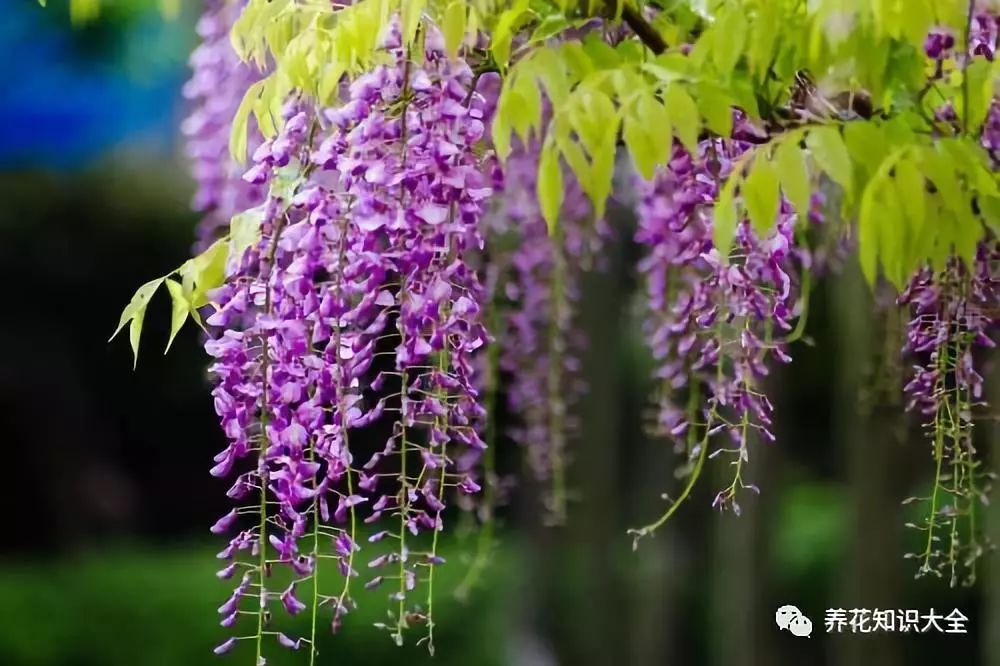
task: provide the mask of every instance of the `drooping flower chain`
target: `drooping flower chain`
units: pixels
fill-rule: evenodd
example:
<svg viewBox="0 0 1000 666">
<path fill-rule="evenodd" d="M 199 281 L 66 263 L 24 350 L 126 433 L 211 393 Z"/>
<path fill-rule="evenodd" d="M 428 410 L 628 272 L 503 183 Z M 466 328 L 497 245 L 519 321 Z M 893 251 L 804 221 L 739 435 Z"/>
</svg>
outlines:
<svg viewBox="0 0 1000 666">
<path fill-rule="evenodd" d="M 494 214 L 495 246 L 509 248 L 501 260 L 504 269 L 498 281 L 504 318 L 501 331 L 500 367 L 510 378 L 506 388 L 507 406 L 516 421 L 507 434 L 525 449 L 529 466 L 538 480 L 548 484 L 543 496 L 549 522 L 558 523 L 565 521 L 567 446 L 579 425 L 572 409 L 583 391 L 578 354 L 585 344 L 581 334 L 573 328 L 583 268 L 591 264 L 601 242 L 600 226 L 594 223 L 591 206 L 574 179 L 569 180 L 558 227 L 550 233 L 539 209 L 536 187 L 538 147 L 519 145 L 506 161 L 502 202 Z"/>
<path fill-rule="evenodd" d="M 924 418 L 935 462 L 935 474 L 931 494 L 923 499 L 929 506 L 927 517 L 915 528 L 926 533 L 921 551 L 910 556 L 920 559 L 918 574 L 947 575 L 953 586 L 959 583 L 963 568 L 967 569 L 965 582 L 970 583 L 975 579 L 976 561 L 984 549 L 977 524 L 980 507 L 986 504 L 986 473 L 981 468 L 973 439 L 974 411 L 985 407 L 983 377 L 975 370 L 975 349 L 996 346 L 989 336 L 997 308 L 1000 282 L 996 275 L 996 263 L 1000 257 L 994 243 L 984 243 L 979 248 L 975 264 L 970 268 L 954 258 L 937 273 L 928 268 L 919 271 L 899 299 L 899 303 L 909 307 L 913 317 L 908 325 L 904 352 L 918 362 L 905 389 L 908 410 L 919 412 Z"/>
<path fill-rule="evenodd" d="M 720 185 L 730 173 L 734 160 L 750 148 L 743 141 L 711 139 L 702 143 L 697 158 L 677 146 L 669 164 L 650 182 L 640 181 L 639 224 L 636 239 L 647 251 L 639 266 L 646 289 L 644 334 L 657 365 L 654 378 L 659 384 L 654 432 L 672 439 L 687 460 L 687 487 L 658 520 L 632 533 L 638 538 L 649 534 L 665 522 L 690 492 L 706 458 L 727 453 L 734 471 L 732 482 L 715 496 L 713 507 L 740 511 L 737 495 L 740 490 L 757 488 L 743 479 L 744 466 L 749 460 L 749 445 L 755 436 L 771 442 L 772 404 L 760 387 L 768 372 L 767 360 L 772 355 L 782 362 L 790 361 L 781 338 L 790 332 L 796 309 L 795 259 L 800 252 L 795 250 L 793 233 L 796 217 L 785 201 L 775 227 L 765 240 L 758 237 L 746 219 L 738 225 L 734 246 L 724 260 L 712 242 L 713 209 Z M 708 449 L 715 434 L 730 440 L 709 455 Z"/>
<path fill-rule="evenodd" d="M 218 361 L 217 407 L 231 442 L 213 473 L 224 476 L 238 458 L 257 452 L 259 468 L 240 477 L 231 494 L 239 499 L 255 488 L 260 494 L 260 506 L 231 512 L 215 528 L 223 532 L 245 512 L 260 516 L 260 524 L 241 533 L 224 555 L 235 555 L 243 544 L 260 558 L 225 608 L 228 617 L 252 591 L 260 601 L 257 636 L 267 635 L 267 603 L 277 597 L 291 614 L 331 604 L 334 630 L 352 606 L 348 583 L 358 573 L 358 508 L 367 507 L 365 522 L 386 526 L 368 540 L 394 544 L 367 564 L 374 574 L 365 587 L 392 583 L 393 625 L 386 627 L 398 643 L 410 622 L 426 622 L 428 648 L 433 650 L 433 578 L 445 499 L 454 487 L 468 494 L 479 490 L 476 480 L 455 465 L 462 452 L 484 448 L 476 429 L 483 414 L 471 378 L 473 353 L 487 341 L 480 317 L 482 290 L 475 272 L 464 263 L 465 251 L 482 246 L 478 231 L 481 203 L 492 191 L 481 174 L 477 146 L 483 134 L 481 97 L 467 93 L 473 75 L 465 63 L 448 61 L 436 33 L 428 32 L 419 66 L 399 46 L 398 33 L 391 34 L 385 50 L 397 60 L 354 81 L 344 105 L 315 119 L 320 137 L 302 154 L 307 114 L 292 114 L 280 135 L 257 150 L 247 180 L 264 184 L 295 163 L 307 178 L 288 203 L 271 197 L 263 208 L 262 237 L 218 296 L 219 311 L 208 323 L 227 327 L 253 310 L 252 326 L 228 331 L 208 345 Z M 348 432 L 378 420 L 384 412 L 396 414 L 393 433 L 385 447 L 360 465 L 350 451 Z M 335 559 L 346 584 L 335 598 L 319 594 L 317 580 L 323 559 Z M 287 564 L 297 577 L 281 594 L 264 591 L 273 565 Z M 373 366 L 382 354 L 392 355 L 395 369 L 375 373 Z M 296 588 L 311 578 L 312 604 L 301 601 Z M 278 633 L 279 643 L 291 647 L 315 641 L 291 638 Z M 418 603 L 410 598 L 421 583 L 427 591 Z"/>
</svg>

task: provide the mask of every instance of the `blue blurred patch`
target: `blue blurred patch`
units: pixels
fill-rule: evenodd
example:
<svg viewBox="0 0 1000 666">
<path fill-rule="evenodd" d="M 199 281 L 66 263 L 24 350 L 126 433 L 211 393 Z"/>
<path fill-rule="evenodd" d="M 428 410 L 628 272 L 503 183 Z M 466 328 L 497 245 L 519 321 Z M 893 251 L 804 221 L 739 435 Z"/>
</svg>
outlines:
<svg viewBox="0 0 1000 666">
<path fill-rule="evenodd" d="M 110 54 L 80 47 L 69 26 L 41 14 L 45 10 L 30 2 L 17 2 L 5 7 L 0 27 L 0 54 L 14 54 L 0 60 L 0 168 L 58 167 L 71 168 L 80 167 L 110 149 L 127 144 L 141 143 L 145 150 L 169 152 L 174 144 L 181 101 L 179 89 L 187 75 L 185 55 L 192 43 L 193 35 L 189 22 L 166 22 L 154 13 L 138 17 L 124 25 Z"/>
</svg>

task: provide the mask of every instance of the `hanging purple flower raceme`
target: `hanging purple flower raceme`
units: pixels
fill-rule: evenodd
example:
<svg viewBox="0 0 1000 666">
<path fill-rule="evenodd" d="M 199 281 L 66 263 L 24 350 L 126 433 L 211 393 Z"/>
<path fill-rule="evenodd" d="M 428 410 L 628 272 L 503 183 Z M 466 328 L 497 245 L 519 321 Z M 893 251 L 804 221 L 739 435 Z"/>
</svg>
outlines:
<svg viewBox="0 0 1000 666">
<path fill-rule="evenodd" d="M 650 182 L 640 179 L 637 241 L 647 251 L 639 266 L 646 290 L 644 334 L 656 363 L 657 409 L 653 432 L 673 440 L 688 462 L 683 471 L 689 478 L 686 490 L 659 520 L 632 533 L 638 538 L 650 533 L 669 518 L 699 476 L 705 458 L 728 453 L 734 470 L 732 482 L 716 495 L 712 506 L 740 511 L 736 493 L 742 489 L 757 489 L 742 478 L 752 438 L 774 441 L 771 429 L 773 405 L 760 388 L 768 373 L 768 361 L 771 356 L 782 362 L 791 361 L 784 348 L 797 310 L 797 266 L 809 260 L 807 251 L 794 248 L 793 230 L 797 217 L 787 202 L 783 202 L 775 229 L 762 240 L 745 220 L 737 225 L 735 243 L 725 259 L 712 244 L 713 211 L 721 183 L 730 176 L 734 161 L 751 147 L 747 142 L 713 139 L 703 142 L 696 158 L 677 145 L 669 164 Z M 707 456 L 710 439 L 717 435 L 727 442 Z M 744 124 L 737 114 L 737 126 Z"/>
<path fill-rule="evenodd" d="M 503 256 L 496 260 L 504 266 L 498 282 L 498 305 L 504 312 L 499 365 L 511 378 L 506 388 L 507 406 L 517 420 L 507 434 L 525 449 L 529 464 L 537 479 L 550 485 L 544 496 L 549 522 L 565 521 L 567 445 L 579 426 L 571 409 L 583 391 L 578 355 L 585 342 L 572 325 L 577 307 L 582 269 L 591 264 L 601 241 L 601 226 L 594 223 L 591 207 L 574 179 L 569 179 L 558 226 L 550 232 L 540 211 L 536 190 L 538 149 L 535 144 L 518 146 L 505 162 L 503 197 L 491 215 L 492 251 Z"/>
<path fill-rule="evenodd" d="M 316 244 L 301 242 L 303 228 L 312 223 L 293 189 L 284 186 L 291 174 L 300 173 L 308 149 L 309 117 L 291 102 L 285 108 L 283 128 L 274 139 L 261 145 L 254 153 L 254 165 L 244 178 L 259 186 L 270 185 L 271 193 L 261 206 L 246 213 L 259 221 L 261 237 L 240 256 L 231 257 L 225 285 L 211 297 L 216 310 L 205 322 L 222 333 L 206 342 L 206 350 L 216 361 L 209 369 L 217 381 L 212 395 L 230 445 L 216 457 L 215 476 L 228 476 L 250 457 L 256 462 L 240 474 L 227 494 L 242 505 L 219 520 L 211 531 L 222 534 L 241 526 L 242 530 L 219 555 L 230 564 L 219 573 L 224 579 L 240 569 L 244 577 L 231 598 L 219 609 L 225 627 L 233 627 L 242 615 L 254 618 L 257 659 L 261 659 L 275 601 L 293 616 L 307 607 L 297 594 L 297 587 L 315 575 L 319 529 L 316 513 L 319 465 L 312 436 L 325 417 L 315 391 L 320 366 L 310 338 L 316 291 L 308 273 L 317 267 Z M 275 566 L 288 566 L 293 580 L 284 590 L 269 589 Z M 312 552 L 298 544 L 309 528 L 313 534 Z M 277 633 L 281 645 L 298 647 L 302 641 Z M 216 650 L 227 651 L 235 645 L 231 639 Z"/>
<path fill-rule="evenodd" d="M 469 91 L 473 76 L 465 62 L 448 59 L 436 29 L 427 29 L 422 59 L 410 58 L 393 26 L 384 48 L 394 61 L 356 79 L 343 105 L 327 114 L 335 129 L 314 154 L 315 162 L 338 173 L 340 195 L 349 207 L 348 216 L 365 235 L 369 246 L 365 276 L 374 281 L 373 305 L 381 309 L 375 320 L 394 343 L 395 370 L 380 373 L 371 389 L 398 385 L 397 404 L 386 409 L 399 415 L 388 443 L 361 467 L 358 484 L 371 512 L 364 522 L 386 524 L 371 541 L 393 543 L 392 549 L 368 561 L 374 575 L 367 587 L 393 584 L 394 624 L 386 627 L 401 644 L 405 627 L 414 622 L 427 623 L 429 649 L 433 649 L 433 599 L 434 569 L 442 561 L 437 552 L 437 534 L 442 528 L 446 498 L 450 492 L 475 493 L 480 489 L 475 479 L 455 463 L 467 451 L 481 451 L 485 446 L 478 433 L 484 414 L 473 379 L 473 355 L 488 342 L 481 315 L 485 294 L 475 270 L 466 260 L 470 253 L 483 249 L 479 225 L 484 200 L 492 193 L 478 148 L 484 133 L 484 98 Z M 419 584 L 426 588 L 426 605 L 416 605 L 411 598 Z"/>
<path fill-rule="evenodd" d="M 995 267 L 1000 255 L 994 242 L 985 242 L 979 246 L 975 262 L 970 269 L 958 258 L 951 258 L 942 269 L 935 271 L 929 268 L 919 270 L 897 301 L 910 309 L 912 318 L 908 325 L 904 352 L 917 362 L 905 390 L 908 410 L 918 412 L 923 416 L 936 464 L 934 483 L 929 497 L 919 498 L 928 503 L 930 512 L 921 525 L 911 525 L 927 534 L 921 551 L 912 555 L 920 560 L 918 575 L 947 575 L 953 586 L 959 583 L 962 568 L 967 567 L 965 583 L 975 580 L 975 562 L 985 549 L 974 526 L 980 503 L 986 504 L 985 474 L 981 469 L 973 439 L 973 412 L 985 406 L 983 380 L 975 366 L 975 349 L 996 346 L 989 335 L 998 303 L 998 280 Z M 944 549 L 937 546 L 943 532 L 947 545 Z"/>
<path fill-rule="evenodd" d="M 233 215 L 248 209 L 263 200 L 265 189 L 241 179 L 242 169 L 230 156 L 229 147 L 230 129 L 237 109 L 251 85 L 262 77 L 253 65 L 243 62 L 233 49 L 229 36 L 230 30 L 242 11 L 244 3 L 219 0 L 207 0 L 205 12 L 198 22 L 197 31 L 202 42 L 190 55 L 192 75 L 182 89 L 191 106 L 189 114 L 180 127 L 187 140 L 185 150 L 192 163 L 191 168 L 197 187 L 191 207 L 204 215 L 197 229 L 197 250 L 203 250 L 225 230 Z M 254 128 L 247 140 L 252 151 L 262 139 Z"/>
</svg>

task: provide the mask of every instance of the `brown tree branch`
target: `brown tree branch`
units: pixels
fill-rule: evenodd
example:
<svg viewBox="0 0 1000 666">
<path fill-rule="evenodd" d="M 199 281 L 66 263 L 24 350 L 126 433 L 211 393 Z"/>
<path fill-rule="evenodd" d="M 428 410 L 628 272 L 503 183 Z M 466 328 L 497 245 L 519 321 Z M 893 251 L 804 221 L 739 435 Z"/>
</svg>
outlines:
<svg viewBox="0 0 1000 666">
<path fill-rule="evenodd" d="M 660 34 L 644 17 L 639 10 L 624 3 L 622 10 L 622 19 L 639 38 L 654 54 L 658 55 L 664 52 L 668 46 Z M 617 0 L 606 0 L 606 4 L 612 13 L 617 11 Z"/>
</svg>

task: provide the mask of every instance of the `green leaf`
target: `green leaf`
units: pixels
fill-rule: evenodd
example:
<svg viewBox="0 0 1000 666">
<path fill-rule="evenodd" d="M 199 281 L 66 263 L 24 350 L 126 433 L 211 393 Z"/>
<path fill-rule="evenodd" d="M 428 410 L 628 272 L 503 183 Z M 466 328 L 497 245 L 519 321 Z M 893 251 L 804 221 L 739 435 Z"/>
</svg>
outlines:
<svg viewBox="0 0 1000 666">
<path fill-rule="evenodd" d="M 713 226 L 713 242 L 720 255 L 722 262 L 728 263 L 730 251 L 738 222 L 738 218 L 734 193 L 735 189 L 735 184 L 739 179 L 735 177 L 731 177 L 723 188 L 714 209 Z"/>
<path fill-rule="evenodd" d="M 917 234 L 922 230 L 925 218 L 925 179 L 912 159 L 903 159 L 895 166 L 895 177 L 898 200 L 905 215 L 906 226 L 912 233 Z"/>
<path fill-rule="evenodd" d="M 865 278 L 869 285 L 874 285 L 878 272 L 879 237 L 877 213 L 877 198 L 879 189 L 884 185 L 884 179 L 876 178 L 869 183 L 862 196 L 858 220 L 858 250 L 860 267 Z"/>
<path fill-rule="evenodd" d="M 496 114 L 493 121 L 491 131 L 492 141 L 497 155 L 500 160 L 504 161 L 509 157 L 511 150 L 511 132 L 510 121 L 507 115 L 507 106 L 504 102 L 508 95 L 503 95 L 498 105 Z"/>
<path fill-rule="evenodd" d="M 558 222 L 558 218 L 564 195 L 562 173 L 558 153 L 555 142 L 551 140 L 547 140 L 544 145 L 539 158 L 539 167 L 537 183 L 537 194 L 542 214 L 550 233 L 552 232 Z"/>
<path fill-rule="evenodd" d="M 216 241 L 201 254 L 187 261 L 177 271 L 186 285 L 190 285 L 190 289 L 186 290 L 192 307 L 196 309 L 208 304 L 207 293 L 223 283 L 225 275 L 225 267 L 228 254 L 228 240 L 224 238 Z"/>
<path fill-rule="evenodd" d="M 962 190 L 955 171 L 955 164 L 952 157 L 946 153 L 927 147 L 919 152 L 924 171 L 934 185 L 947 207 L 959 217 L 969 216 L 970 212 L 970 202 L 963 195 Z"/>
<path fill-rule="evenodd" d="M 567 79 L 565 65 L 556 51 L 542 48 L 536 51 L 530 62 L 532 71 L 541 82 L 550 101 L 554 107 L 558 108 L 563 104 L 569 95 L 570 83 Z"/>
<path fill-rule="evenodd" d="M 109 339 L 109 342 L 117 336 L 126 323 L 129 323 L 129 333 L 130 343 L 133 353 L 133 369 L 137 366 L 138 349 L 145 312 L 151 298 L 165 278 L 161 277 L 150 281 L 139 287 L 128 304 L 123 311 L 117 328 Z"/>
<path fill-rule="evenodd" d="M 915 48 L 921 48 L 929 30 L 935 21 L 934 9 L 930 4 L 939 0 L 905 0 L 905 8 L 898 14 L 901 21 L 902 34 Z"/>
<path fill-rule="evenodd" d="M 261 80 L 251 85 L 244 96 L 235 114 L 230 132 L 229 145 L 230 154 L 237 163 L 241 164 L 246 161 L 247 143 L 247 128 L 250 114 L 263 88 L 265 80 Z"/>
<path fill-rule="evenodd" d="M 717 86 L 704 82 L 700 82 L 697 87 L 697 105 L 701 115 L 705 118 L 707 127 L 718 136 L 725 138 L 729 137 L 732 132 L 733 119 L 732 112 L 733 101 Z"/>
<path fill-rule="evenodd" d="M 166 285 L 172 300 L 171 329 L 168 341 L 164 354 L 168 352 L 177 334 L 185 322 L 191 309 L 191 306 L 184 294 L 184 290 L 181 284 L 171 279 L 166 279 Z"/>
<path fill-rule="evenodd" d="M 667 89 L 665 96 L 665 105 L 674 128 L 680 141 L 690 153 L 696 155 L 698 151 L 699 115 L 695 102 L 681 84 L 673 83 Z"/>
<path fill-rule="evenodd" d="M 836 183 L 843 189 L 846 197 L 850 200 L 854 188 L 853 169 L 851 160 L 846 146 L 838 130 L 833 127 L 819 127 L 810 131 L 806 140 L 807 145 L 820 168 Z"/>
<path fill-rule="evenodd" d="M 562 14 L 552 14 L 545 17 L 538 25 L 532 33 L 529 39 L 529 43 L 535 43 L 544 41 L 560 33 L 568 28 L 571 24 L 569 20 Z"/>
<path fill-rule="evenodd" d="M 751 69 L 755 76 L 762 77 L 766 74 L 775 50 L 778 32 L 781 28 L 780 20 L 781 5 L 777 2 L 763 2 L 759 8 L 757 17 L 754 22 L 750 37 L 750 43 L 748 57 Z"/>
<path fill-rule="evenodd" d="M 452 0 L 446 8 L 442 22 L 442 30 L 447 53 L 453 60 L 457 55 L 465 36 L 467 15 L 466 10 L 466 3 L 462 0 Z"/>
<path fill-rule="evenodd" d="M 761 155 L 754 162 L 752 169 L 742 184 L 741 191 L 752 226 L 760 238 L 766 237 L 775 225 L 780 203 L 778 176 L 772 163 Z"/>
<path fill-rule="evenodd" d="M 994 196 L 985 196 L 980 198 L 978 202 L 981 216 L 986 225 L 995 235 L 1000 236 L 1000 197 Z"/>
<path fill-rule="evenodd" d="M 149 300 L 165 279 L 161 277 L 150 281 L 139 287 L 128 304 L 124 309 L 122 313 L 117 327 L 108 342 L 114 339 L 125 325 L 134 317 L 136 312 L 147 307 Z"/>
<path fill-rule="evenodd" d="M 885 156 L 889 151 L 889 146 L 885 136 L 879 127 L 869 122 L 853 122 L 847 124 L 844 131 L 844 139 L 849 153 L 855 162 L 863 165 L 869 177 L 873 176 L 878 170 Z"/>
<path fill-rule="evenodd" d="M 592 160 L 591 169 L 590 197 L 594 208 L 594 215 L 598 218 L 604 217 L 607 200 L 612 190 L 616 150 L 616 140 L 618 128 L 618 119 L 616 115 L 613 123 L 610 123 L 608 133 Z"/>
<path fill-rule="evenodd" d="M 513 6 L 501 13 L 494 28 L 490 48 L 495 61 L 502 70 L 506 68 L 510 58 L 510 51 L 515 27 L 522 15 L 528 9 L 529 0 L 515 0 Z"/>
<path fill-rule="evenodd" d="M 405 0 L 402 4 L 401 20 L 402 28 L 402 42 L 404 46 L 408 46 L 413 43 L 427 0 Z"/>
<path fill-rule="evenodd" d="M 908 277 L 904 248 L 906 235 L 906 225 L 897 189 L 887 182 L 879 191 L 881 198 L 876 200 L 873 215 L 877 221 L 878 251 L 884 274 L 891 284 L 898 290 L 902 290 Z"/>
<path fill-rule="evenodd" d="M 798 145 L 798 136 L 791 136 L 782 141 L 775 150 L 774 161 L 780 183 L 785 195 L 795 208 L 800 220 L 805 220 L 811 207 L 811 190 L 807 163 L 805 155 Z"/>
<path fill-rule="evenodd" d="M 580 145 L 569 137 L 569 127 L 567 123 L 555 123 L 551 133 L 554 137 L 560 152 L 584 191 L 590 193 L 593 189 L 591 185 L 592 179 L 590 165 Z"/>
<path fill-rule="evenodd" d="M 542 110 L 541 101 L 541 93 L 535 79 L 522 71 L 513 79 L 508 101 L 510 122 L 515 132 L 524 143 L 528 142 L 533 132 L 540 127 Z"/>
<path fill-rule="evenodd" d="M 259 240 L 261 227 L 265 214 L 264 206 L 260 206 L 238 214 L 231 219 L 230 226 L 228 260 L 238 262 L 243 256 L 247 249 L 253 245 Z"/>
<path fill-rule="evenodd" d="M 713 58 L 720 74 L 724 77 L 728 77 L 734 70 L 742 54 L 747 40 L 748 26 L 744 7 L 732 7 L 719 18 L 712 30 L 714 43 L 713 47 Z"/>
<path fill-rule="evenodd" d="M 640 93 L 636 103 L 629 107 L 623 118 L 623 135 L 625 143 L 636 169 L 648 181 L 653 178 L 656 166 L 666 163 L 669 157 L 671 145 L 671 133 L 669 116 L 660 102 L 651 93 L 645 92 Z"/>
<path fill-rule="evenodd" d="M 988 113 L 994 97 L 993 66 L 989 61 L 981 58 L 972 61 L 965 71 L 965 75 L 968 79 L 968 125 L 970 130 L 977 129 L 981 126 Z M 964 119 L 965 117 L 960 109 L 959 117 Z M 962 101 L 959 97 L 956 101 L 960 103 Z"/>
<path fill-rule="evenodd" d="M 573 128 L 577 133 L 583 146 L 593 158 L 600 149 L 610 125 L 617 127 L 618 115 L 613 103 L 606 94 L 598 90 L 583 89 L 574 98 L 577 103 L 572 106 L 569 111 L 569 118 Z"/>
</svg>

